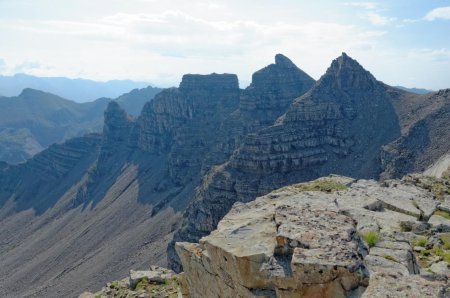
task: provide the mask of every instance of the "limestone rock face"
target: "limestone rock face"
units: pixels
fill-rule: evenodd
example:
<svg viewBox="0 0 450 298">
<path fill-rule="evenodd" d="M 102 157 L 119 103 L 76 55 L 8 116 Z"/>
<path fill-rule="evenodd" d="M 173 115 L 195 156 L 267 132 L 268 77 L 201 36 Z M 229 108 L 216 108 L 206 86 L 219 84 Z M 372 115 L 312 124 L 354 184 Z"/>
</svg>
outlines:
<svg viewBox="0 0 450 298">
<path fill-rule="evenodd" d="M 244 126 L 248 127 L 247 129 L 253 130 L 264 125 L 272 125 L 275 120 L 284 113 L 295 98 L 305 93 L 312 87 L 315 82 L 312 78 L 301 70 L 286 57 L 278 53 L 275 57 L 275 64 L 272 64 L 254 73 L 252 77 L 252 82 L 249 87 L 245 89 L 242 95 L 239 107 L 239 116 L 244 118 Z"/>
<path fill-rule="evenodd" d="M 343 177 L 332 176 L 312 182 L 308 185 L 334 185 L 336 190 L 318 191 L 304 191 L 308 184 L 288 186 L 245 204 L 237 202 L 212 233 L 202 238 L 199 243 L 178 242 L 175 247 L 184 268 L 186 297 L 402 297 L 413 295 L 420 297 L 443 297 L 450 289 L 445 276 L 430 275 L 426 279 L 419 275 L 422 270 L 407 238 L 411 236 L 410 232 L 404 232 L 400 226 L 403 221 L 419 222 L 419 218 L 413 217 L 407 209 L 385 204 L 381 199 L 387 196 L 402 198 L 413 200 L 419 194 L 423 197 L 419 200 L 435 203 L 434 197 L 418 187 L 394 182 L 382 185 L 373 181 L 362 180 L 356 181 Z M 377 235 L 377 239 L 372 241 L 365 237 L 369 223 L 373 223 L 369 230 Z M 440 262 L 434 268 L 445 268 Z"/>
<path fill-rule="evenodd" d="M 210 75 L 185 75 L 179 87 L 166 90 L 157 95 L 154 100 L 146 105 L 139 120 L 139 148 L 145 151 L 156 152 L 162 155 L 168 155 L 170 177 L 179 184 L 185 184 L 194 176 L 199 176 L 206 154 L 211 151 L 211 147 L 218 143 L 217 134 L 225 118 L 238 107 L 240 92 L 237 76 L 229 74 L 214 74 Z"/>
<path fill-rule="evenodd" d="M 174 241 L 197 241 L 215 228 L 218 222 L 230 209 L 235 201 L 246 202 L 280 187 L 293 183 L 311 180 L 332 173 L 336 173 L 361 178 L 376 178 L 380 172 L 379 154 L 383 145 L 390 142 L 400 135 L 400 128 L 397 116 L 389 94 L 384 84 L 378 81 L 355 60 L 345 54 L 334 60 L 324 76 L 305 94 L 296 99 L 274 125 L 259 130 L 255 133 L 247 135 L 242 144 L 234 153 L 227 162 L 209 172 L 197 194 L 195 202 L 187 210 L 183 227 L 176 235 Z M 172 265 L 175 270 L 180 269 L 172 248 L 169 247 L 169 255 L 174 257 Z"/>
<path fill-rule="evenodd" d="M 154 100 L 145 106 L 138 121 L 139 127 L 139 149 L 168 156 L 170 177 L 179 184 L 183 185 L 195 175 L 199 180 L 198 173 L 206 173 L 212 166 L 220 164 L 227 160 L 242 140 L 245 135 L 273 124 L 276 119 L 284 113 L 295 98 L 305 93 L 315 81 L 298 68 L 287 58 L 279 54 L 276 58 L 276 62 L 260 70 L 254 74 L 252 84 L 242 92 L 239 88 L 237 76 L 229 74 L 194 75 L 184 75 L 179 87 L 165 90 L 156 96 Z"/>
<path fill-rule="evenodd" d="M 135 145 L 134 135 L 132 133 L 136 125 L 132 118 L 128 116 L 124 109 L 121 108 L 117 102 L 111 101 L 108 105 L 103 116 L 105 120 L 103 130 L 103 135 L 102 150 L 99 158 L 101 163 L 104 163 L 103 159 L 124 151 L 127 147 Z"/>
<path fill-rule="evenodd" d="M 264 174 L 292 172 L 315 166 L 315 171 L 322 175 L 331 169 L 343 174 L 351 174 L 356 177 L 377 177 L 377 171 L 375 166 L 377 153 L 383 145 L 400 135 L 399 124 L 392 105 L 383 84 L 379 82 L 356 61 L 344 54 L 333 61 L 326 73 L 309 92 L 296 100 L 278 121 L 277 125 L 261 131 L 257 134 L 246 139 L 243 146 L 232 159 L 232 166 L 241 171 Z M 344 161 L 351 158 L 352 162 L 348 163 Z"/>
</svg>

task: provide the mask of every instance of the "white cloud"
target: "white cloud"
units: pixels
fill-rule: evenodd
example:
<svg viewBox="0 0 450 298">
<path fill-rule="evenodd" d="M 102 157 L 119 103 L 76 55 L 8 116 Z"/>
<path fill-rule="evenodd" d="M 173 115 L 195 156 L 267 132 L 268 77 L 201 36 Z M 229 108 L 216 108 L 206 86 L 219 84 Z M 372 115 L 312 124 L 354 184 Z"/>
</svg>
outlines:
<svg viewBox="0 0 450 298">
<path fill-rule="evenodd" d="M 168 1 L 136 0 L 134 5 L 124 5 L 123 1 L 97 0 L 104 3 L 92 11 L 81 10 L 67 15 L 46 10 L 51 16 L 35 16 L 31 18 L 0 18 L 0 56 L 9 63 L 3 73 L 13 74 L 15 68 L 27 61 L 38 61 L 42 67 L 28 69 L 35 75 L 81 77 L 103 80 L 124 78 L 149 81 L 156 85 L 165 86 L 177 85 L 184 73 L 237 73 L 242 87 L 248 83 L 253 72 L 273 62 L 274 55 L 280 52 L 291 58 L 299 67 L 317 79 L 323 74 L 331 61 L 345 51 L 374 73 L 380 79 L 392 82 L 408 74 L 418 60 L 422 61 L 421 68 L 428 62 L 445 57 L 445 50 L 431 50 L 427 53 L 416 53 L 422 55 L 420 59 L 404 58 L 406 50 L 384 38 L 390 26 L 400 21 L 386 16 L 381 4 L 373 2 L 347 2 L 344 8 L 340 1 L 330 5 L 343 11 L 338 17 L 328 18 L 321 10 L 323 5 L 311 2 L 292 5 L 281 5 L 271 0 L 262 0 L 258 6 L 246 1 L 234 0 L 213 1 L 199 0 L 190 2 L 179 0 Z M 443 86 L 447 76 L 434 77 L 426 75 L 427 84 L 414 84 L 434 88 L 434 81 L 441 79 Z M 90 4 L 85 7 L 93 7 L 91 1 L 81 1 Z M 442 69 L 438 64 L 433 62 L 433 67 Z M 422 73 L 417 67 L 417 78 Z M 446 43 L 439 46 L 449 48 Z"/>
<path fill-rule="evenodd" d="M 26 61 L 16 65 L 13 69 L 13 71 L 16 73 L 28 73 L 33 72 L 33 70 L 39 69 L 43 66 L 38 62 L 34 61 Z"/>
<path fill-rule="evenodd" d="M 0 57 L 0 72 L 1 72 L 6 69 L 6 62 L 2 59 Z"/>
<path fill-rule="evenodd" d="M 383 26 L 388 24 L 396 20 L 396 18 L 388 17 L 384 16 L 374 12 L 371 12 L 367 14 L 368 19 L 372 25 L 379 26 Z"/>
<path fill-rule="evenodd" d="M 359 7 L 368 10 L 373 10 L 377 8 L 379 6 L 375 3 L 371 2 L 346 2 L 342 4 L 348 6 L 350 6 Z"/>
<path fill-rule="evenodd" d="M 450 6 L 446 7 L 442 7 L 436 8 L 432 10 L 425 15 L 424 19 L 429 21 L 433 21 L 437 19 L 450 20 Z"/>
<path fill-rule="evenodd" d="M 441 62 L 445 61 L 446 62 L 450 62 L 450 49 L 445 48 L 437 49 L 424 48 L 422 49 L 416 49 L 412 51 L 411 50 L 411 55 L 416 56 L 420 56 L 420 57 L 430 61 L 437 62 Z"/>
<path fill-rule="evenodd" d="M 363 51 L 372 49 L 383 32 L 364 30 L 355 26 L 328 22 L 266 22 L 243 19 L 219 20 L 208 19 L 178 10 L 167 10 L 157 14 L 141 13 L 118 13 L 103 17 L 95 21 L 78 22 L 62 20 L 16 22 L 13 27 L 23 33 L 30 34 L 36 39 L 33 49 L 34 60 L 45 61 L 58 67 L 34 69 L 34 73 L 41 71 L 43 75 L 51 75 L 57 72 L 86 74 L 89 78 L 104 79 L 118 78 L 118 74 L 124 78 L 147 79 L 151 77 L 155 84 L 173 82 L 185 72 L 207 73 L 212 72 L 231 72 L 239 74 L 241 81 L 248 81 L 254 71 L 272 62 L 274 54 L 282 52 L 294 59 L 301 58 L 298 65 L 317 78 L 323 73 L 330 61 L 342 52 Z M 48 48 L 56 51 L 56 55 L 48 56 Z M 24 50 L 25 57 L 30 53 Z M 29 56 L 22 58 L 30 60 Z M 75 69 L 69 71 L 70 66 Z"/>
</svg>

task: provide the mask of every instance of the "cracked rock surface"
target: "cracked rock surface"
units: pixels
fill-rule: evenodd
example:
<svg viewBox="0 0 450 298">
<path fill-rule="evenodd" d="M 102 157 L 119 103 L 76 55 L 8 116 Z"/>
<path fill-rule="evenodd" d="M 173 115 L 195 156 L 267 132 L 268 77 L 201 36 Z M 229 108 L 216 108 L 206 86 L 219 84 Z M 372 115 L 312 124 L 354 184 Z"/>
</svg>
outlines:
<svg viewBox="0 0 450 298">
<path fill-rule="evenodd" d="M 395 180 L 379 183 L 369 180 L 355 180 L 346 177 L 330 176 L 312 182 L 319 191 L 305 191 L 309 184 L 298 184 L 282 188 L 248 203 L 236 203 L 231 210 L 219 223 L 217 229 L 208 236 L 202 238 L 198 244 L 183 242 L 175 244 L 185 272 L 182 284 L 184 297 L 448 297 L 450 290 L 446 253 L 450 253 L 450 237 L 427 221 L 432 219 L 440 204 L 433 193 L 411 184 Z M 326 191 L 320 191 L 320 185 L 327 185 Z M 333 185 L 337 190 L 330 189 L 328 185 Z"/>
</svg>

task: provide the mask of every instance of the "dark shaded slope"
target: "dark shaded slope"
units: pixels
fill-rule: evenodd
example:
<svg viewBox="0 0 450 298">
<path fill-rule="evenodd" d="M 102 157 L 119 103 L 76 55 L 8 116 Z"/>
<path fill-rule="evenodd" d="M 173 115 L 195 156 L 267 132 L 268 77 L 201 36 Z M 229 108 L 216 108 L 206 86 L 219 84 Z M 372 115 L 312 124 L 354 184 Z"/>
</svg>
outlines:
<svg viewBox="0 0 450 298">
<path fill-rule="evenodd" d="M 382 176 L 384 179 L 401 177 L 408 173 L 415 172 L 422 172 L 435 162 L 442 156 L 450 152 L 450 89 L 445 89 L 434 93 L 423 96 L 421 103 L 412 114 L 416 120 L 408 128 L 402 137 L 388 144 L 384 148 L 382 158 L 383 167 L 384 171 Z"/>
</svg>

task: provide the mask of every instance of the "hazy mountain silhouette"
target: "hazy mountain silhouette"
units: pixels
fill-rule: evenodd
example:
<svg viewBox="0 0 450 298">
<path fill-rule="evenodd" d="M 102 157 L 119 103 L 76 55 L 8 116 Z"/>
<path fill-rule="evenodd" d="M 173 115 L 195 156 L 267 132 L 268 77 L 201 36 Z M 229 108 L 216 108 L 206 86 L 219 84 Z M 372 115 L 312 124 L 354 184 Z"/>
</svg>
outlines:
<svg viewBox="0 0 450 298">
<path fill-rule="evenodd" d="M 88 102 L 102 97 L 115 98 L 133 89 L 146 87 L 150 85 L 148 82 L 137 82 L 129 80 L 113 80 L 105 82 L 96 81 L 84 79 L 73 79 L 62 77 L 40 77 L 24 74 L 17 74 L 13 76 L 0 76 L 0 94 L 4 96 L 15 96 L 21 92 L 24 88 L 30 88 L 40 90 L 54 94 L 64 98 L 79 102 Z"/>
</svg>

